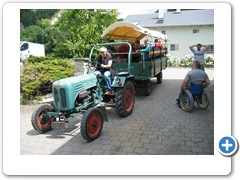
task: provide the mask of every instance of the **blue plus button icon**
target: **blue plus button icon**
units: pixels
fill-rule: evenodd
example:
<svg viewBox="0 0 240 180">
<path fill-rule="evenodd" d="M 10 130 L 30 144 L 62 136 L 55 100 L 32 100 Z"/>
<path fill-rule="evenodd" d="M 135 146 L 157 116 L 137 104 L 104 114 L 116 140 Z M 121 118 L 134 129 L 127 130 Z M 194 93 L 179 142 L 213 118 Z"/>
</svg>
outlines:
<svg viewBox="0 0 240 180">
<path fill-rule="evenodd" d="M 227 137 L 223 137 L 219 142 L 218 146 L 218 150 L 222 155 L 226 156 L 230 156 L 234 154 L 238 148 L 238 143 L 236 139 L 232 136 L 225 136 Z"/>
</svg>

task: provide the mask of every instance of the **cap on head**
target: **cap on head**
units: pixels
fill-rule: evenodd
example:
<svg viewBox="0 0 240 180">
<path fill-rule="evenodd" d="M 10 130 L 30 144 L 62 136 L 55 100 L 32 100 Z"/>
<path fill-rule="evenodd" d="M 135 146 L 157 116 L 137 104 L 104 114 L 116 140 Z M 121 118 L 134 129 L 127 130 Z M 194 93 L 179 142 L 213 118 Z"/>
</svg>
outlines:
<svg viewBox="0 0 240 180">
<path fill-rule="evenodd" d="M 107 50 L 107 48 L 103 47 L 101 47 L 100 50 L 100 52 L 106 52 Z"/>
</svg>

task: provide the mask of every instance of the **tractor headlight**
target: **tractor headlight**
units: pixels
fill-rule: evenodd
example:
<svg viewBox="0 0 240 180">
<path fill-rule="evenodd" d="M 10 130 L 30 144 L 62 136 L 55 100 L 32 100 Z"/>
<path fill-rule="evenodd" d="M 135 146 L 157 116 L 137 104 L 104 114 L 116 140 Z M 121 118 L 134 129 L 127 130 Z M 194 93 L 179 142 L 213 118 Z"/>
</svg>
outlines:
<svg viewBox="0 0 240 180">
<path fill-rule="evenodd" d="M 120 78 L 118 76 L 115 80 L 118 85 L 121 86 L 122 86 L 122 83 Z"/>
</svg>

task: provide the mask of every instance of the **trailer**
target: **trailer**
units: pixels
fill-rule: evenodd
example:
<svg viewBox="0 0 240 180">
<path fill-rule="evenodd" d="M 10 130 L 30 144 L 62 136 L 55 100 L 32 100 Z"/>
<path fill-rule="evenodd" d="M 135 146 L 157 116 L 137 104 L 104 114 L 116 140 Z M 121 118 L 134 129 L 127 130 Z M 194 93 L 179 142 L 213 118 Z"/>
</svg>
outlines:
<svg viewBox="0 0 240 180">
<path fill-rule="evenodd" d="M 167 45 L 168 37 L 162 33 L 138 26 L 129 22 L 122 22 L 117 22 L 113 24 L 106 28 L 106 29 L 101 36 L 103 38 L 110 40 L 110 39 L 119 42 L 134 42 L 137 40 L 142 40 L 145 38 L 151 39 L 149 40 L 157 39 L 161 40 L 163 44 L 163 48 L 155 48 L 153 44 L 150 44 L 145 47 L 134 52 L 133 50 L 124 52 L 110 52 L 114 59 L 113 67 L 118 70 L 118 73 L 122 73 L 126 72 L 134 76 L 134 83 L 135 87 L 143 88 L 144 92 L 144 95 L 148 96 L 151 92 L 151 83 L 150 78 L 157 77 L 157 83 L 160 84 L 162 83 L 163 74 L 163 70 L 167 69 Z M 125 55 L 126 59 L 130 58 L 130 61 L 126 61 L 116 58 L 120 55 Z M 115 45 L 118 43 L 109 43 L 108 46 Z"/>
</svg>

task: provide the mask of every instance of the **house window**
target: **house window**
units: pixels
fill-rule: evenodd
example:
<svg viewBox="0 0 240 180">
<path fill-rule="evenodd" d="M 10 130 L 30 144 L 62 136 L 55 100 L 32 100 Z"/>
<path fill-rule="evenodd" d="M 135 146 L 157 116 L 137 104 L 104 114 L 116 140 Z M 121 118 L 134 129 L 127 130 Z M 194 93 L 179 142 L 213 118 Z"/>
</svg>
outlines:
<svg viewBox="0 0 240 180">
<path fill-rule="evenodd" d="M 193 33 L 199 33 L 199 29 L 193 29 Z"/>
<path fill-rule="evenodd" d="M 166 30 L 162 30 L 162 34 L 166 34 Z"/>
<path fill-rule="evenodd" d="M 214 45 L 209 45 L 208 49 L 206 50 L 206 54 L 214 54 Z"/>
<path fill-rule="evenodd" d="M 173 51 L 179 50 L 179 44 L 170 44 L 170 50 Z"/>
</svg>

